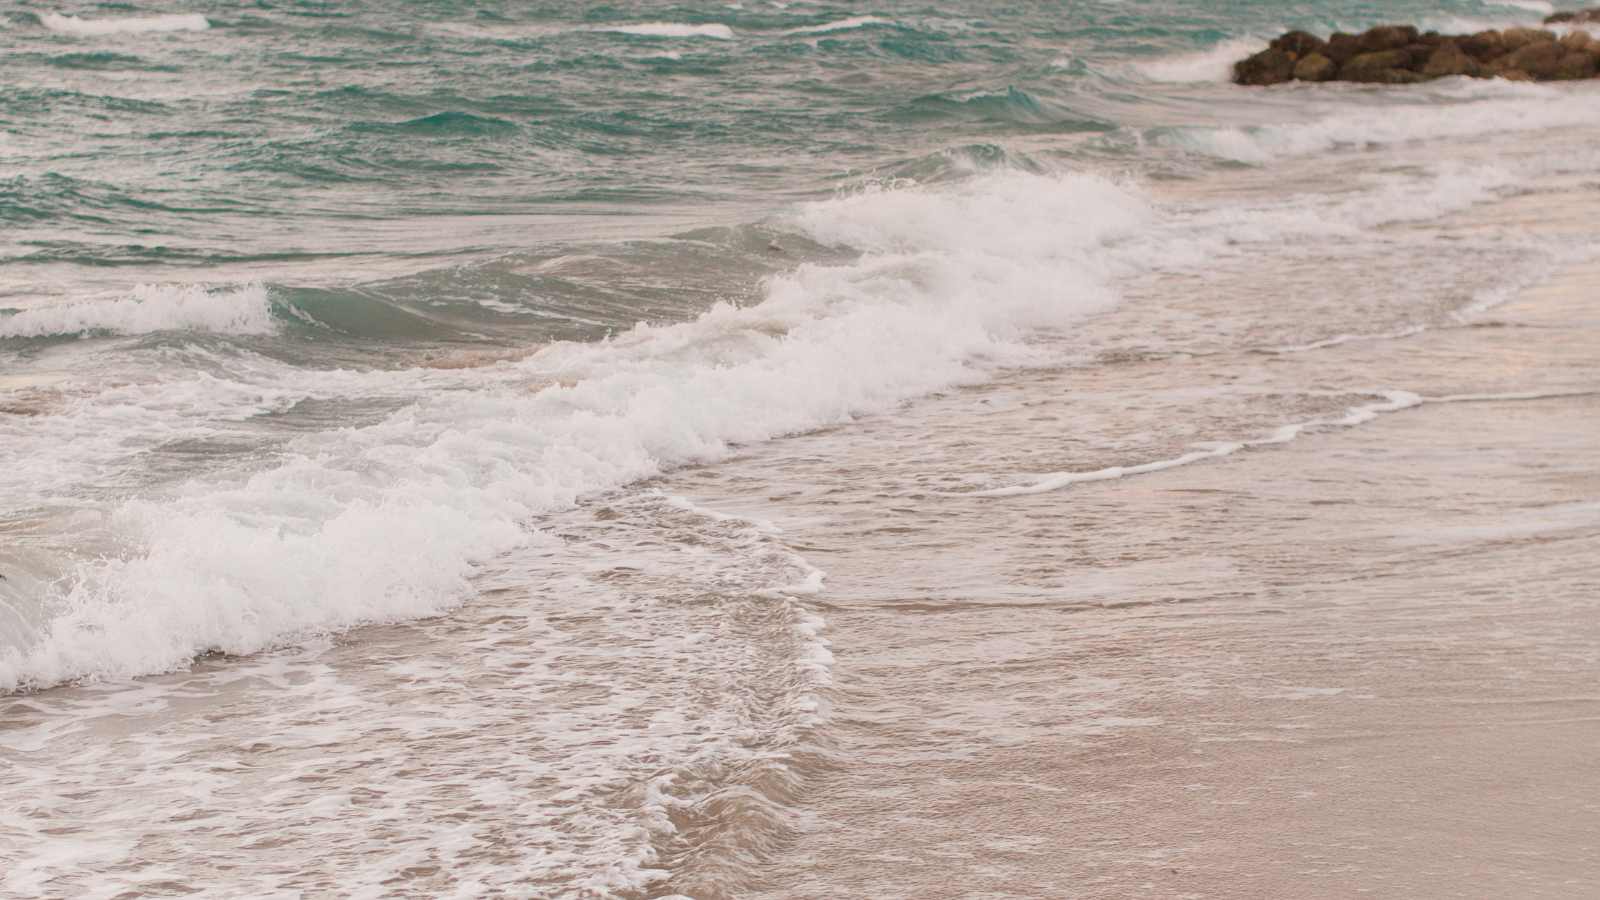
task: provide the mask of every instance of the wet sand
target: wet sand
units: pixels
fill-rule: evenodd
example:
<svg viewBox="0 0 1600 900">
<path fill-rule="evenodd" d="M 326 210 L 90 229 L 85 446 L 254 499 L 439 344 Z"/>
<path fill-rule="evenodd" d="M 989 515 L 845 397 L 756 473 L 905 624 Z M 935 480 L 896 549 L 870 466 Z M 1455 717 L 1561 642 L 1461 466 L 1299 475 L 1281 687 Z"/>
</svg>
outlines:
<svg viewBox="0 0 1600 900">
<path fill-rule="evenodd" d="M 693 896 L 823 897 L 1577 897 L 1600 893 L 1600 688 L 1600 265 L 1578 265 L 1459 326 L 1291 353 L 1228 353 L 1040 373 L 922 403 L 904 415 L 762 447 L 734 463 L 673 478 L 668 486 L 722 510 L 778 523 L 788 544 L 829 574 L 820 604 L 836 656 L 831 716 L 808 774 L 805 826 L 759 875 L 740 882 L 702 872 L 679 873 L 672 887 Z M 1285 422 L 1332 418 L 1383 390 L 1412 391 L 1422 402 L 1351 426 L 1314 426 L 1294 439 L 1162 471 L 1010 497 L 981 495 L 1000 470 L 1032 474 L 1095 470 L 1118 433 L 1159 460 L 1192 441 L 1249 439 Z M 1520 219 L 1552 230 L 1581 213 L 1580 196 L 1512 200 L 1473 218 Z M 1197 429 L 1174 430 L 1176 397 Z"/>
</svg>

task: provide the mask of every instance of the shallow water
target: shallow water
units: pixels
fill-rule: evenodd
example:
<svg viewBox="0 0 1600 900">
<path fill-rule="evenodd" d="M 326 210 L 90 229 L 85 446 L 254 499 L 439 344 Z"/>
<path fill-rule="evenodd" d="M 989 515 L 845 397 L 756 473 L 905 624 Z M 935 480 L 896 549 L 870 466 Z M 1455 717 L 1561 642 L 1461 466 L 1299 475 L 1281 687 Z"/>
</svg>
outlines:
<svg viewBox="0 0 1600 900">
<path fill-rule="evenodd" d="M 1593 86 L 1444 81 L 1397 91 L 1343 85 L 1243 91 L 1218 82 L 1228 59 L 1273 30 L 1371 25 L 1361 4 L 1019 6 L 1005 10 L 747 5 L 709 13 L 651 7 L 461 9 L 367 6 L 12 11 L 0 165 L 0 690 L 0 894 L 89 896 L 196 891 L 244 896 L 1101 896 L 1470 892 L 1568 895 L 1591 879 L 1594 798 L 1555 785 L 1580 776 L 1596 650 L 1586 552 L 1598 537 L 1592 268 L 1600 111 Z M 1530 4 L 1402 9 L 1440 27 L 1536 20 Z M 1449 759 L 1455 778 L 1414 794 L 1421 757 Z M 1498 757 L 1529 773 L 1524 788 L 1494 795 Z M 1489 821 L 1472 834 L 1438 824 L 1442 815 Z M 1565 831 L 1520 835 L 1552 810 Z"/>
</svg>

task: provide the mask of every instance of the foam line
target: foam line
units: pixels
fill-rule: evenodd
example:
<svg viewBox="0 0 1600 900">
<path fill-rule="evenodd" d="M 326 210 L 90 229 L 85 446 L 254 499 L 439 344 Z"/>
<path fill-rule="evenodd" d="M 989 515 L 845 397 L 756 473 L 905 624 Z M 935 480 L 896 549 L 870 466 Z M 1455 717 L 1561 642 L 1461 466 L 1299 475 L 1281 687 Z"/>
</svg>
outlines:
<svg viewBox="0 0 1600 900">
<path fill-rule="evenodd" d="M 1384 402 L 1349 408 L 1344 415 L 1337 418 L 1311 420 L 1282 426 L 1266 437 L 1239 442 L 1217 443 L 1177 457 L 1130 466 L 1121 466 L 1083 472 L 1061 472 L 1048 475 L 1033 483 L 967 493 L 962 496 L 1001 497 L 1038 494 L 1059 490 L 1079 483 L 1112 480 L 1175 468 L 1207 460 L 1231 455 L 1245 449 L 1291 442 L 1309 429 L 1327 427 L 1349 427 L 1369 422 L 1381 414 L 1414 407 L 1424 402 L 1422 397 L 1406 391 L 1387 391 L 1380 394 L 1385 398 Z"/>
</svg>

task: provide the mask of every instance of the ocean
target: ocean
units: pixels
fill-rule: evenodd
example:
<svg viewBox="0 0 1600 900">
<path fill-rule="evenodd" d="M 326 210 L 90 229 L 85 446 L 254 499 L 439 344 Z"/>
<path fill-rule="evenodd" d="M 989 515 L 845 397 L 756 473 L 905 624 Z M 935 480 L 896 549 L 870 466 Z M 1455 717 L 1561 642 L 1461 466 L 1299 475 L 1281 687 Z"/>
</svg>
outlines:
<svg viewBox="0 0 1600 900">
<path fill-rule="evenodd" d="M 1243 89 L 1227 83 L 1231 64 L 1291 26 L 1322 34 L 1400 20 L 1452 33 L 1540 21 L 1548 2 L 1094 0 L 997 4 L 261 2 L 6 4 L 0 28 L 0 896 L 879 897 L 1183 895 L 1144 880 L 1197 849 L 1173 836 L 1134 851 L 1073 830 L 1007 833 L 1026 767 L 986 757 L 1066 740 L 1088 773 L 1104 748 L 1149 746 L 1232 665 L 1382 626 L 1390 639 L 1465 625 L 1417 625 L 1375 581 L 1334 591 L 1355 570 L 1412 580 L 1411 600 L 1476 569 L 1483 595 L 1558 609 L 1513 643 L 1581 694 L 1598 658 L 1587 557 L 1600 543 L 1594 314 L 1542 286 L 1595 258 L 1600 96 L 1594 85 L 1448 79 L 1400 88 L 1339 84 Z M 1287 675 L 1257 700 L 1342 703 L 1366 693 Z M 1230 649 L 1217 628 L 1297 625 L 1337 608 L 1352 617 Z M 1527 446 L 1490 448 L 1511 411 L 1553 402 Z M 1445 540 L 1515 544 L 1496 565 L 1427 555 Z M 1345 645 L 1340 672 L 1375 672 L 1397 652 L 1393 642 Z M 1383 453 L 1442 433 L 1461 438 L 1457 457 L 1389 458 Z M 1246 495 L 1304 477 L 1317 486 L 1252 507 Z M 1346 895 L 1316 867 L 1296 869 L 1308 896 Z M 1093 792 L 1043 779 L 1018 799 Z M 1374 532 L 1411 492 L 1419 519 Z M 1150 617 L 1182 610 L 1181 630 L 1150 635 Z M 1038 656 L 1049 665 L 1027 677 L 1002 662 Z M 980 829 L 950 823 L 992 806 Z M 1258 669 L 1235 689 L 1277 683 Z"/>
</svg>

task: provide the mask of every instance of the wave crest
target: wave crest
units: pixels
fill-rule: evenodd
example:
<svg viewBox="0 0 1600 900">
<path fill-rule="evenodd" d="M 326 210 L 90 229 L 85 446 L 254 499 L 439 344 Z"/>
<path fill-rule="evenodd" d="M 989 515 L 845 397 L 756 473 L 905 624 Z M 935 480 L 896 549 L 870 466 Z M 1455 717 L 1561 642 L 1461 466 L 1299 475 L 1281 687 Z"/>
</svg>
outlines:
<svg viewBox="0 0 1600 900">
<path fill-rule="evenodd" d="M 46 29 L 60 33 L 81 36 L 95 36 L 193 31 L 203 31 L 210 29 L 210 22 L 201 14 L 178 14 L 112 19 L 83 19 L 76 16 L 54 13 L 42 13 L 39 18 L 41 23 Z"/>
<path fill-rule="evenodd" d="M 636 36 L 670 38 L 710 38 L 722 40 L 731 40 L 735 36 L 731 27 L 723 24 L 643 23 L 630 25 L 597 26 L 591 30 L 598 32 L 615 33 Z"/>
<path fill-rule="evenodd" d="M 472 390 L 437 391 L 437 371 L 416 375 L 415 401 L 375 424 L 316 432 L 289 446 L 277 466 L 224 482 L 194 481 L 174 499 L 136 499 L 110 515 L 125 556 L 86 563 L 60 581 L 43 606 L 57 612 L 11 647 L 0 646 L 0 690 L 94 676 L 121 677 L 172 669 L 207 651 L 249 653 L 329 630 L 436 614 L 470 596 L 477 566 L 541 537 L 526 524 L 586 497 L 683 465 L 723 459 L 733 447 L 849 420 L 952 385 L 984 380 L 998 367 L 1034 364 L 1044 359 L 1028 339 L 1039 328 L 1060 327 L 1113 302 L 1104 250 L 1107 243 L 1140 231 L 1152 217 L 1145 200 L 1095 175 L 1044 176 L 1009 172 L 936 189 L 871 190 L 798 208 L 792 224 L 820 243 L 852 246 L 865 254 L 848 265 L 805 265 L 767 281 L 765 301 L 752 306 L 719 305 L 692 322 L 665 326 L 641 325 L 609 341 L 551 344 L 526 358 L 477 372 Z"/>
<path fill-rule="evenodd" d="M 89 301 L 24 309 L 0 318 L 0 339 L 55 337 L 93 334 L 134 335 L 168 331 L 189 331 L 239 335 L 269 334 L 275 327 L 268 291 L 257 283 L 234 288 L 210 289 L 200 285 L 141 285 L 117 299 Z"/>
</svg>

